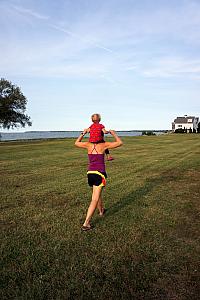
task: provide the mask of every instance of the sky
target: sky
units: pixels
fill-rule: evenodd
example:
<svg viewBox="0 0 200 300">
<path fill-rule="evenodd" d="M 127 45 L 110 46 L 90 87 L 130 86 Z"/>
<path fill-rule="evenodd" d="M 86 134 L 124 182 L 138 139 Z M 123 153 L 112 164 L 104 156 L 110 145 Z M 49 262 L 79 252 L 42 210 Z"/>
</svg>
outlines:
<svg viewBox="0 0 200 300">
<path fill-rule="evenodd" d="M 170 1 L 156 0 L 27 0 L 0 0 L 0 9 L 1 13 L 0 24 L 0 77 L 4 78 L 21 87 L 21 91 L 28 98 L 27 112 L 33 122 L 32 127 L 21 128 L 17 131 L 42 130 L 81 130 L 91 125 L 90 116 L 94 113 L 100 113 L 106 129 L 126 130 L 163 129 L 171 129 L 171 123 L 177 116 L 190 115 L 200 117 L 200 0 L 176 0 Z"/>
</svg>

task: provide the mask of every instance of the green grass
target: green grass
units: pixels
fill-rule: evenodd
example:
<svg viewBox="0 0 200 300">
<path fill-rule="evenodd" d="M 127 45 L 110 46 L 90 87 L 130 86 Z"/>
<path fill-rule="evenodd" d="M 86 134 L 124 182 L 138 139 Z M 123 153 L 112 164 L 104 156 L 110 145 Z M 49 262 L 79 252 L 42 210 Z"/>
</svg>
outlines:
<svg viewBox="0 0 200 300">
<path fill-rule="evenodd" d="M 200 184 L 200 135 L 188 134 L 186 135 L 164 135 L 160 136 L 123 138 L 124 146 L 111 152 L 116 160 L 107 164 L 108 180 L 104 195 L 105 205 L 108 211 L 104 218 L 99 218 L 96 213 L 93 220 L 95 228 L 89 232 L 81 232 L 80 227 L 83 221 L 91 196 L 91 191 L 87 184 L 86 172 L 87 166 L 87 156 L 84 150 L 75 148 L 73 139 L 59 140 L 12 142 L 0 142 L 1 226 L 1 290 L 0 299 L 147 299 L 199 299 L 200 292 L 199 285 L 200 274 L 199 265 L 200 242 L 199 238 Z"/>
</svg>

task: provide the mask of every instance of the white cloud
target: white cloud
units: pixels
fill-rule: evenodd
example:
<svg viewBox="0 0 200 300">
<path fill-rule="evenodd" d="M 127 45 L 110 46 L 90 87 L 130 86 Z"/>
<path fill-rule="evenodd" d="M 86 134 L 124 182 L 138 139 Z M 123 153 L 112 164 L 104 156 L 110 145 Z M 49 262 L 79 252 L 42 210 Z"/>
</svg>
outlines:
<svg viewBox="0 0 200 300">
<path fill-rule="evenodd" d="M 194 75 L 200 76 L 200 59 L 198 60 L 183 58 L 178 57 L 174 58 L 168 57 L 164 57 L 166 58 L 158 59 L 157 61 L 151 62 L 151 66 L 145 68 L 142 72 L 145 76 L 150 77 L 166 77 L 164 78 L 171 77 L 177 77 L 184 76 L 193 78 Z"/>
</svg>

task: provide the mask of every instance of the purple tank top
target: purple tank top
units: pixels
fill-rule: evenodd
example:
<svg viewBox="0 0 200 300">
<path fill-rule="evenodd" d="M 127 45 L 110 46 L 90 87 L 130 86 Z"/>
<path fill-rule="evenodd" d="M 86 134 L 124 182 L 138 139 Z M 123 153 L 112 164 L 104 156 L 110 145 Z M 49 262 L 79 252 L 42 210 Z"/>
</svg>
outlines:
<svg viewBox="0 0 200 300">
<path fill-rule="evenodd" d="M 93 171 L 106 172 L 105 169 L 105 167 L 104 154 L 88 154 L 89 163 L 88 167 L 88 171 Z"/>
</svg>

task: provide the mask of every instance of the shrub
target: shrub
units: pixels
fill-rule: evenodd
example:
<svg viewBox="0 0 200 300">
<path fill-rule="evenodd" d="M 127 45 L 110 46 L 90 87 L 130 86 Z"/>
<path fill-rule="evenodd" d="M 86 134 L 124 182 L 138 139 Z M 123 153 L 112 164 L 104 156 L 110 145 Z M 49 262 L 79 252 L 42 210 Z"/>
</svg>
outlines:
<svg viewBox="0 0 200 300">
<path fill-rule="evenodd" d="M 144 131 L 143 130 L 142 135 L 152 136 L 153 135 L 157 135 L 152 131 Z"/>
<path fill-rule="evenodd" d="M 175 133 L 185 133 L 185 129 L 179 128 L 175 130 Z"/>
</svg>

